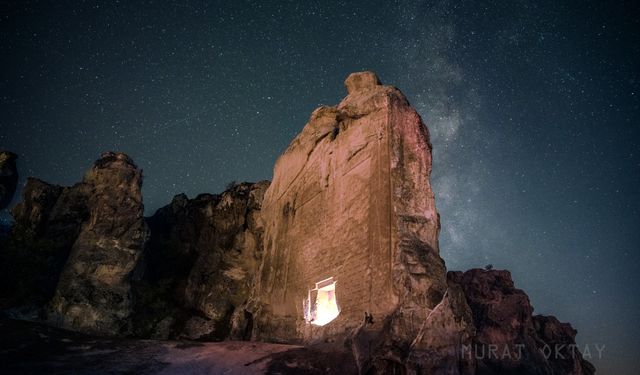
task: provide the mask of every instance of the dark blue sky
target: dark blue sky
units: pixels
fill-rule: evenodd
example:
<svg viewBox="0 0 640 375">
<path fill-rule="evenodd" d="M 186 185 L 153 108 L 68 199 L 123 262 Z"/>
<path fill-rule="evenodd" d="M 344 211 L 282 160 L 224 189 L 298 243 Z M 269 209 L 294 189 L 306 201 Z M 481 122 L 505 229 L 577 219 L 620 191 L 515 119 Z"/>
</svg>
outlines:
<svg viewBox="0 0 640 375">
<path fill-rule="evenodd" d="M 442 221 L 441 252 L 451 270 L 481 267 L 488 263 L 511 270 L 517 286 L 527 291 L 538 313 L 553 314 L 577 327 L 579 344 L 607 345 L 602 359 L 591 359 L 603 374 L 633 374 L 640 365 L 640 301 L 636 287 L 640 282 L 640 218 L 639 7 L 632 2 L 501 1 L 485 2 L 306 1 L 150 2 L 21 2 L 0 4 L 0 148 L 18 152 L 21 178 L 32 175 L 53 183 L 73 184 L 104 149 L 128 152 L 145 171 L 144 198 L 148 213 L 169 202 L 175 193 L 220 192 L 229 181 L 270 179 L 274 161 L 305 123 L 312 110 L 320 104 L 336 104 L 346 94 L 342 82 L 351 71 L 375 70 L 383 82 L 400 87 L 431 129 L 434 150 L 434 186 Z"/>
</svg>

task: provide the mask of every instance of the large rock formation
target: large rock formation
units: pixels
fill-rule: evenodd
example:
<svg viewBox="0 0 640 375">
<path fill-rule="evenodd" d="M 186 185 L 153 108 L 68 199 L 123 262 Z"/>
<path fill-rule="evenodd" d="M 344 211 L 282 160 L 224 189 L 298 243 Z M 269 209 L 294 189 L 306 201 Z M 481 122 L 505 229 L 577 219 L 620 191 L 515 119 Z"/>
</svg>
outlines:
<svg viewBox="0 0 640 375">
<path fill-rule="evenodd" d="M 245 311 L 236 309 L 246 302 L 251 290 L 254 275 L 258 270 L 261 259 L 263 226 L 260 215 L 260 209 L 264 192 L 270 184 L 266 181 L 255 183 L 233 184 L 221 195 L 203 194 L 190 200 L 183 194 L 175 196 L 171 204 L 158 210 L 148 221 L 152 234 L 150 244 L 145 256 L 145 276 L 136 291 L 140 297 L 136 325 L 139 334 L 143 336 L 221 340 L 228 337 L 232 324 L 231 319 L 235 313 L 242 320 Z"/>
<path fill-rule="evenodd" d="M 70 188 L 52 185 L 34 178 L 28 178 L 22 193 L 22 201 L 12 209 L 12 214 L 16 222 L 11 229 L 10 236 L 0 254 L 0 273 L 2 293 L 1 307 L 23 307 L 24 312 L 32 314 L 50 300 L 58 283 L 59 277 L 66 262 L 71 248 L 78 236 L 82 223 L 87 220 L 89 214 L 86 204 L 88 187 L 80 183 Z"/>
<path fill-rule="evenodd" d="M 148 234 L 144 220 L 141 192 L 142 174 L 129 157 L 120 153 L 104 153 L 86 174 L 83 181 L 71 187 L 51 185 L 33 178 L 28 179 L 23 192 L 23 199 L 12 211 L 15 221 L 10 237 L 2 250 L 3 307 L 21 307 L 23 312 L 45 314 L 55 324 L 63 327 L 109 335 L 128 332 L 128 317 L 131 312 L 131 296 L 129 284 L 135 266 L 144 248 Z"/>
<path fill-rule="evenodd" d="M 42 316 L 55 325 L 83 332 L 107 335 L 132 335 L 143 337 L 223 340 L 228 336 L 235 319 L 244 327 L 244 310 L 237 308 L 246 302 L 261 261 L 263 225 L 260 214 L 260 207 L 268 182 L 234 184 L 221 195 L 203 194 L 191 200 L 181 194 L 150 218 L 144 219 L 141 193 L 142 173 L 126 154 L 107 152 L 100 158 L 86 174 L 82 182 L 70 187 L 52 185 L 30 177 L 23 192 L 23 200 L 12 211 L 16 222 L 9 238 L 0 251 L 2 274 L 0 308 L 18 308 L 19 316 Z"/>
<path fill-rule="evenodd" d="M 4 209 L 8 206 L 12 199 L 16 189 L 18 178 L 18 174 L 16 164 L 17 155 L 11 152 L 5 151 L 0 151 L 0 209 Z"/>
<path fill-rule="evenodd" d="M 561 323 L 554 317 L 532 315 L 533 309 L 526 294 L 521 290 L 515 288 L 509 271 L 473 269 L 465 272 L 449 272 L 448 276 L 451 283 L 460 285 L 464 291 L 468 303 L 473 313 L 473 319 L 477 331 L 472 345 L 465 348 L 465 355 L 478 359 L 476 374 L 481 375 L 516 374 L 530 375 L 575 374 L 591 374 L 595 372 L 593 366 L 582 358 L 580 351 L 575 346 L 575 338 L 576 332 L 569 324 Z"/>
<path fill-rule="evenodd" d="M 321 352 L 323 360 L 346 363 L 333 369 L 358 367 L 359 373 L 464 374 L 593 374 L 593 367 L 573 349 L 576 330 L 552 317 L 535 316 L 526 294 L 515 288 L 507 271 L 446 272 L 438 246 L 439 218 L 430 184 L 431 146 L 427 129 L 399 89 L 382 85 L 373 72 L 352 73 L 345 82 L 348 94 L 337 107 L 319 107 L 274 166 L 274 182 L 232 184 L 223 194 L 202 194 L 192 200 L 181 194 L 145 221 L 141 193 L 142 173 L 127 155 L 106 152 L 86 174 L 83 181 L 71 187 L 60 187 L 29 178 L 23 192 L 23 201 L 12 210 L 16 222 L 0 252 L 0 308 L 27 306 L 58 326 L 101 335 L 209 340 L 246 339 L 308 345 Z M 306 359 L 292 354 L 282 357 L 284 365 L 273 371 L 296 371 L 285 363 Z M 544 351 L 564 345 L 562 355 L 551 358 Z"/>
<path fill-rule="evenodd" d="M 132 310 L 130 284 L 134 269 L 143 251 L 149 233 L 144 220 L 141 190 L 142 180 L 142 172 L 127 155 L 120 153 L 104 153 L 101 157 L 85 175 L 82 183 L 74 187 L 85 199 L 87 215 L 80 228 L 79 234 L 72 247 L 65 267 L 62 273 L 49 309 L 49 318 L 61 327 L 105 334 L 119 334 L 130 330 L 128 318 Z"/>
<path fill-rule="evenodd" d="M 436 355 L 423 356 L 422 367 L 434 372 L 450 373 L 459 367 L 457 344 L 468 341 L 472 333 L 470 315 L 458 288 L 447 289 L 444 261 L 439 257 L 438 241 L 439 221 L 429 180 L 431 169 L 431 146 L 427 129 L 416 112 L 397 88 L 382 85 L 373 72 L 350 74 L 345 83 L 349 95 L 336 107 L 320 107 L 312 113 L 310 120 L 275 164 L 273 181 L 266 193 L 263 205 L 265 256 L 255 290 L 253 302 L 248 308 L 254 314 L 253 337 L 262 340 L 311 343 L 331 338 L 337 340 L 349 336 L 362 371 L 412 368 L 410 356 L 429 352 Z M 339 313 L 330 324 L 319 326 L 335 314 Z M 448 337 L 435 337 L 436 332 L 447 333 Z"/>
</svg>

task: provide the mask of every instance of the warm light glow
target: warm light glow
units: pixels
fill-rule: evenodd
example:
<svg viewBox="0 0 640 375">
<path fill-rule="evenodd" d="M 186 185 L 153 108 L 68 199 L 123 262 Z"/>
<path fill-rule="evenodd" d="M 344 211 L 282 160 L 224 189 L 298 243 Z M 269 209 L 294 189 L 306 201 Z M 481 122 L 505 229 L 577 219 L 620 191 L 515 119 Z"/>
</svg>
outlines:
<svg viewBox="0 0 640 375">
<path fill-rule="evenodd" d="M 339 314 L 339 310 L 336 299 L 335 287 L 336 283 L 332 278 L 330 278 L 316 283 L 316 288 L 309 291 L 307 301 L 305 301 L 305 319 L 313 325 L 323 326 L 335 319 Z"/>
</svg>

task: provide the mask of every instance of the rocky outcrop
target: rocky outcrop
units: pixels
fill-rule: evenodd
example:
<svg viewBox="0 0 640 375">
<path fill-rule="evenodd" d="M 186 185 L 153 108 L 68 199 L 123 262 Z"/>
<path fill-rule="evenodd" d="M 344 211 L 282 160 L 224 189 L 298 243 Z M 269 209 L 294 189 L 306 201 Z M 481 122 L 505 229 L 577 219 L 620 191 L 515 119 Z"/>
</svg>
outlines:
<svg viewBox="0 0 640 375">
<path fill-rule="evenodd" d="M 538 348 L 544 355 L 549 357 L 548 363 L 551 368 L 551 374 L 585 374 L 590 375 L 595 373 L 595 367 L 583 358 L 579 348 L 576 347 L 575 339 L 577 332 L 569 323 L 560 323 L 557 318 L 552 316 L 534 315 L 533 320 L 536 333 L 540 341 L 538 341 Z"/>
<path fill-rule="evenodd" d="M 229 336 L 233 316 L 244 320 L 244 311 L 237 309 L 246 302 L 261 260 L 263 224 L 260 215 L 260 211 L 263 195 L 269 184 L 267 180 L 259 183 L 247 183 L 233 184 L 221 195 L 203 194 L 190 201 L 185 195 L 176 195 L 171 204 L 158 210 L 148 221 L 152 234 L 150 244 L 145 256 L 145 277 L 137 290 L 141 302 L 136 324 L 142 336 L 221 340 Z M 150 298 L 156 302 L 147 303 Z"/>
<path fill-rule="evenodd" d="M 359 372 L 369 374 L 594 374 L 594 369 L 575 349 L 575 329 L 550 316 L 535 316 L 527 295 L 514 287 L 509 272 L 480 270 L 447 273 L 438 249 L 439 219 L 429 179 L 431 171 L 431 146 L 427 128 L 399 89 L 384 85 L 371 71 L 351 74 L 345 82 L 348 94 L 337 106 L 318 108 L 275 165 L 273 182 L 231 184 L 223 194 L 202 194 L 190 200 L 183 193 L 145 220 L 141 193 L 142 173 L 127 155 L 105 152 L 87 173 L 82 182 L 70 187 L 54 186 L 33 178 L 27 180 L 22 201 L 12 211 L 16 222 L 0 253 L 0 308 L 28 306 L 55 325 L 91 334 L 213 341 L 239 339 L 307 345 L 283 354 L 269 371 L 286 373 L 297 360 L 309 371 Z M 333 361 L 344 366 L 326 366 Z"/>
<path fill-rule="evenodd" d="M 234 184 L 221 195 L 204 194 L 190 200 L 184 195 L 177 195 L 172 202 L 145 221 L 141 195 L 142 173 L 126 154 L 107 152 L 101 157 L 86 174 L 82 182 L 70 187 L 52 185 L 30 177 L 23 192 L 23 200 L 12 211 L 15 221 L 9 239 L 0 253 L 2 260 L 2 308 L 20 308 L 20 314 L 38 315 L 58 326 L 78 331 L 103 335 L 220 340 L 228 337 L 234 320 L 244 327 L 244 310 L 236 309 L 246 302 L 261 260 L 263 226 L 260 214 L 261 204 L 268 182 Z"/>
<path fill-rule="evenodd" d="M 143 252 L 148 235 L 148 230 L 144 220 L 141 189 L 142 181 L 142 172 L 126 154 L 106 152 L 101 157 L 85 175 L 82 183 L 74 187 L 85 199 L 87 217 L 82 223 L 57 286 L 55 294 L 49 305 L 48 318 L 57 325 L 66 328 L 109 335 L 127 333 L 130 329 L 128 318 L 132 311 L 131 289 L 130 285 L 134 269 Z"/>
<path fill-rule="evenodd" d="M 510 374 L 571 374 L 594 374 L 594 367 L 583 358 L 575 346 L 576 331 L 568 324 L 559 322 L 555 317 L 533 316 L 533 310 L 528 297 L 522 290 L 516 289 L 508 271 L 473 269 L 465 272 L 448 272 L 450 283 L 460 285 L 473 314 L 473 320 L 477 331 L 471 346 L 465 348 L 465 356 L 477 358 L 477 374 L 487 375 Z"/>
<path fill-rule="evenodd" d="M 89 191 L 86 185 L 80 184 L 70 187 L 63 187 L 49 184 L 34 178 L 28 178 L 22 193 L 22 201 L 11 210 L 15 223 L 11 229 L 10 235 L 1 252 L 0 273 L 2 293 L 2 308 L 23 306 L 31 314 L 36 313 L 53 295 L 63 268 L 66 263 L 70 250 L 78 236 L 82 223 L 87 220 L 89 214 L 86 202 Z"/>
<path fill-rule="evenodd" d="M 2 252 L 2 267 L 3 307 L 19 307 L 21 314 L 36 314 L 61 327 L 109 335 L 121 334 L 129 330 L 128 317 L 131 312 L 130 280 L 135 266 L 143 250 L 147 236 L 147 230 L 144 222 L 141 192 L 142 174 L 129 157 L 120 153 L 104 153 L 86 174 L 82 182 L 70 187 L 52 185 L 29 177 L 23 192 L 23 199 L 12 211 L 15 221 L 9 238 Z"/>
<path fill-rule="evenodd" d="M 351 343 L 362 372 L 411 370 L 410 358 L 422 356 L 422 367 L 431 369 L 433 373 L 457 371 L 456 345 L 469 339 L 472 333 L 469 314 L 458 289 L 448 289 L 445 268 L 438 249 L 439 220 L 429 179 L 431 168 L 431 146 L 428 132 L 417 113 L 398 89 L 382 85 L 372 72 L 350 74 L 345 83 L 349 95 L 336 107 L 323 106 L 313 112 L 308 123 L 276 162 L 273 181 L 265 195 L 263 206 L 265 257 L 249 310 L 254 318 L 253 339 L 311 343 L 329 339 L 339 341 L 346 335 Z M 340 314 L 328 325 L 318 325 L 320 310 L 319 288 L 335 288 L 333 300 Z M 435 337 L 434 332 L 447 332 L 447 338 Z"/>
<path fill-rule="evenodd" d="M 11 201 L 17 187 L 18 175 L 16 164 L 17 155 L 11 152 L 5 151 L 0 151 L 0 209 L 3 209 L 7 207 Z"/>
</svg>

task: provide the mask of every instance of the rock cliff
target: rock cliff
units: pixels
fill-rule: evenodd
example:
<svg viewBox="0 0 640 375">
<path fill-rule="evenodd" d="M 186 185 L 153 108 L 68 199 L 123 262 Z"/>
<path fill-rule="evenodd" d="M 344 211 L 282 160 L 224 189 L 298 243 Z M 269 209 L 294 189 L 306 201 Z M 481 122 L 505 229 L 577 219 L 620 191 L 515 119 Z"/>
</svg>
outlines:
<svg viewBox="0 0 640 375">
<path fill-rule="evenodd" d="M 272 183 L 265 195 L 262 212 L 265 224 L 264 259 L 249 310 L 254 315 L 253 338 L 262 340 L 312 343 L 324 340 L 349 338 L 362 371 L 391 371 L 413 369 L 412 359 L 422 355 L 422 366 L 434 371 L 447 372 L 459 367 L 455 344 L 469 340 L 472 333 L 470 315 L 458 288 L 447 288 L 445 265 L 439 255 L 438 240 L 439 220 L 429 179 L 431 168 L 431 146 L 428 132 L 417 113 L 398 89 L 382 85 L 373 72 L 350 74 L 345 83 L 349 95 L 336 107 L 323 106 L 313 112 L 309 121 L 276 163 Z M 334 320 L 325 325 L 318 324 L 324 309 L 332 309 Z M 321 293 L 331 293 L 331 307 L 321 306 Z M 436 337 L 445 332 L 447 337 Z"/>
<path fill-rule="evenodd" d="M 237 309 L 246 302 L 261 260 L 263 224 L 259 213 L 264 193 L 269 183 L 264 181 L 255 184 L 249 183 L 234 184 L 220 195 L 204 194 L 190 200 L 184 195 L 175 196 L 171 204 L 158 210 L 148 221 L 152 236 L 145 257 L 144 278 L 136 289 L 139 300 L 135 324 L 141 336 L 220 340 L 229 336 L 233 315 L 243 320 L 244 312 Z"/>
<path fill-rule="evenodd" d="M 70 187 L 51 185 L 33 178 L 28 179 L 20 203 L 11 211 L 16 221 L 6 242 L 0 243 L 0 307 L 12 315 L 27 313 L 57 326 L 95 335 L 214 341 L 236 339 L 301 344 L 320 350 L 325 361 L 342 361 L 366 374 L 593 374 L 595 369 L 576 352 L 567 352 L 575 342 L 576 330 L 552 317 L 536 316 L 526 294 L 515 288 L 508 271 L 447 272 L 438 251 L 439 217 L 429 179 L 431 171 L 431 144 L 426 126 L 398 88 L 383 85 L 371 71 L 351 74 L 345 82 L 348 95 L 337 105 L 319 107 L 275 164 L 273 182 L 231 184 L 222 194 L 202 194 L 191 200 L 182 194 L 148 218 L 144 218 L 141 189 L 142 172 L 125 153 L 103 153 L 86 174 L 82 182 Z M 562 356 L 549 357 L 544 351 L 564 344 Z"/>
<path fill-rule="evenodd" d="M 89 213 L 86 203 L 88 188 L 81 184 L 71 187 L 52 185 L 34 178 L 28 178 L 22 193 L 22 201 L 11 210 L 15 223 L 11 229 L 9 238 L 2 248 L 0 267 L 0 285 L 2 298 L 1 303 L 2 307 L 21 307 L 22 313 L 42 315 L 41 309 L 52 297 L 71 249 L 79 234 L 82 223 L 88 219 Z"/>
<path fill-rule="evenodd" d="M 515 288 L 509 272 L 502 270 L 492 270 L 474 269 L 464 272 L 448 272 L 450 283 L 460 285 L 473 314 L 473 320 L 477 331 L 471 346 L 467 347 L 465 355 L 478 358 L 476 373 L 485 375 L 512 374 L 593 374 L 595 371 L 592 365 L 583 359 L 581 353 L 575 346 L 576 331 L 568 324 L 559 322 L 555 317 L 532 315 L 533 310 L 528 297 L 522 290 Z"/>
</svg>

